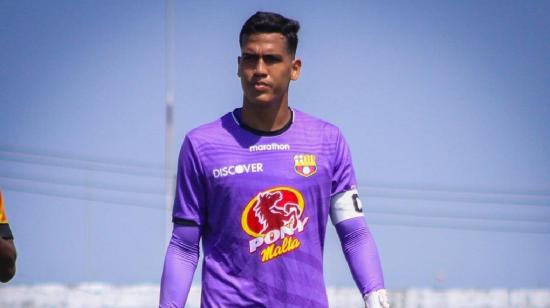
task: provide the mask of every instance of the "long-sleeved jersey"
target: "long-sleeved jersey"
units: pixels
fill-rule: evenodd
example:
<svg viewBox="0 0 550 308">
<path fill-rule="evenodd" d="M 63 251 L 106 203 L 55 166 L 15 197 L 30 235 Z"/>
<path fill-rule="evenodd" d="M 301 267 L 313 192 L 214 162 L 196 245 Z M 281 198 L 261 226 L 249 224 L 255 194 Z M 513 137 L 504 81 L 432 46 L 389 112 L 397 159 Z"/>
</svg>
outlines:
<svg viewBox="0 0 550 308">
<path fill-rule="evenodd" d="M 173 223 L 199 226 L 204 254 L 202 273 L 202 307 L 328 307 L 323 275 L 323 249 L 326 227 L 329 214 L 335 224 L 348 219 L 362 216 L 361 204 L 356 191 L 356 182 L 349 149 L 339 129 L 333 125 L 294 109 L 292 120 L 281 130 L 268 133 L 256 131 L 240 122 L 240 108 L 215 121 L 192 130 L 185 138 L 179 157 L 178 177 L 173 214 Z M 350 211 L 345 204 L 351 204 L 355 210 Z"/>
</svg>

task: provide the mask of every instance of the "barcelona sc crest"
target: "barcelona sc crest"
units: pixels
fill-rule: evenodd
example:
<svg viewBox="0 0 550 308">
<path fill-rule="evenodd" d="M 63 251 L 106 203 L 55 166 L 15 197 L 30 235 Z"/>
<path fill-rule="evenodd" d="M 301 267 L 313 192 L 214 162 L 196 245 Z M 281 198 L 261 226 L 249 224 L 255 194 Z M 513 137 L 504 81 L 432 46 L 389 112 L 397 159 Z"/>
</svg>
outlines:
<svg viewBox="0 0 550 308">
<path fill-rule="evenodd" d="M 297 174 L 307 177 L 314 175 L 317 171 L 316 156 L 312 154 L 296 154 L 298 155 L 294 155 L 294 164 L 295 162 L 294 168 Z"/>
</svg>

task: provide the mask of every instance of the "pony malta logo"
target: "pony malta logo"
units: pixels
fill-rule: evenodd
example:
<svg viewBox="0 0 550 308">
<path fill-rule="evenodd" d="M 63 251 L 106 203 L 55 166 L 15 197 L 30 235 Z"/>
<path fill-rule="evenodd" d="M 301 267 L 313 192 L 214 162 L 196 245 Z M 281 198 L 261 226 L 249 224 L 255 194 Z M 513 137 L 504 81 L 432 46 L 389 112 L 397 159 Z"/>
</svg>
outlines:
<svg viewBox="0 0 550 308">
<path fill-rule="evenodd" d="M 290 187 L 276 187 L 259 193 L 250 200 L 243 211 L 241 222 L 243 230 L 253 238 L 249 242 L 249 249 L 250 253 L 256 253 L 259 249 L 262 262 L 266 262 L 299 248 L 301 244 L 300 240 L 294 235 L 303 232 L 309 218 L 303 217 L 304 209 L 304 200 L 300 192 Z"/>
</svg>

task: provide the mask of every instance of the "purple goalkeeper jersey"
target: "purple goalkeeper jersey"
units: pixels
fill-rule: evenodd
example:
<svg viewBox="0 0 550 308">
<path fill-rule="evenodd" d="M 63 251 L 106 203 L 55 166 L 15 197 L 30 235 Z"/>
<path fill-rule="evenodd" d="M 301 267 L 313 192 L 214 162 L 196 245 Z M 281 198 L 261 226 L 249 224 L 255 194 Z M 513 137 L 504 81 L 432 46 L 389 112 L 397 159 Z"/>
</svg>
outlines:
<svg viewBox="0 0 550 308">
<path fill-rule="evenodd" d="M 333 125 L 294 109 L 292 119 L 282 130 L 272 133 L 258 132 L 239 122 L 240 108 L 213 122 L 194 129 L 186 136 L 180 153 L 177 186 L 173 217 L 175 223 L 200 225 L 204 260 L 202 271 L 202 291 L 201 302 L 203 307 L 328 307 L 323 275 L 323 248 L 332 195 L 356 188 L 356 182 L 349 149 L 339 129 Z"/>
</svg>

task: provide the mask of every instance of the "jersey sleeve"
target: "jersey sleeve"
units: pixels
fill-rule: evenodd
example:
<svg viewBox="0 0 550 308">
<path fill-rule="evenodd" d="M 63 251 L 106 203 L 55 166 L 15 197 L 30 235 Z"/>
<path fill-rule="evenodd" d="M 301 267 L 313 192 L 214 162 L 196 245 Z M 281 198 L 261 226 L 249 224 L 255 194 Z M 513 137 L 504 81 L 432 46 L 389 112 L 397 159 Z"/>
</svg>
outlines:
<svg viewBox="0 0 550 308">
<path fill-rule="evenodd" d="M 7 217 L 5 213 L 3 198 L 1 190 L 0 192 L 0 237 L 4 238 L 5 239 L 13 239 L 13 235 L 9 226 Z"/>
<path fill-rule="evenodd" d="M 338 129 L 336 137 L 334 160 L 333 167 L 331 196 L 356 188 L 356 181 L 354 169 L 352 164 L 352 160 L 349 148 L 347 143 L 340 131 Z"/>
<path fill-rule="evenodd" d="M 190 225 L 201 225 L 205 222 L 206 208 L 205 176 L 199 158 L 190 138 L 187 136 L 184 141 L 180 151 L 178 163 L 176 189 L 173 210 L 173 222 L 177 224 Z"/>
<path fill-rule="evenodd" d="M 189 291 L 192 284 L 193 276 L 197 266 L 199 255 L 200 227 L 196 226 L 182 226 L 175 224 L 172 235 L 166 254 L 161 282 L 159 308 L 172 308 L 185 307 Z"/>
<path fill-rule="evenodd" d="M 332 223 L 335 225 L 345 220 L 363 216 L 363 210 L 361 201 L 358 194 L 356 180 L 350 152 L 348 145 L 341 133 L 338 131 L 336 142 L 336 146 L 334 166 L 332 181 L 331 202 L 330 215 Z"/>
</svg>

